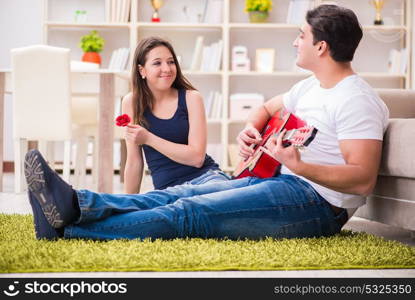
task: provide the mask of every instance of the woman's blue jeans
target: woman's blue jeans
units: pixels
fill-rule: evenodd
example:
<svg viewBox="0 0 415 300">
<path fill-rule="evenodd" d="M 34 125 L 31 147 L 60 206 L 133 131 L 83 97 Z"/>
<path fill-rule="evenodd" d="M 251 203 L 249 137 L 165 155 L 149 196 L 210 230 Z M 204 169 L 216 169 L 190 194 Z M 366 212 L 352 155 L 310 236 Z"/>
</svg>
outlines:
<svg viewBox="0 0 415 300">
<path fill-rule="evenodd" d="M 203 184 L 209 182 L 217 182 L 227 180 L 231 180 L 231 178 L 222 171 L 220 170 L 212 170 L 212 169 L 197 177 L 182 184 L 191 184 L 196 185 Z"/>
<path fill-rule="evenodd" d="M 81 214 L 77 222 L 66 227 L 64 234 L 67 238 L 115 239 L 130 239 L 161 238 L 166 239 L 190 237 L 242 239 L 259 239 L 267 237 L 282 238 L 329 236 L 339 232 L 342 227 L 327 201 L 320 196 L 309 184 L 295 176 L 286 175 L 264 179 L 248 177 L 242 179 L 211 182 L 199 185 L 186 184 L 141 194 L 100 194 L 85 190 L 77 191 Z"/>
</svg>

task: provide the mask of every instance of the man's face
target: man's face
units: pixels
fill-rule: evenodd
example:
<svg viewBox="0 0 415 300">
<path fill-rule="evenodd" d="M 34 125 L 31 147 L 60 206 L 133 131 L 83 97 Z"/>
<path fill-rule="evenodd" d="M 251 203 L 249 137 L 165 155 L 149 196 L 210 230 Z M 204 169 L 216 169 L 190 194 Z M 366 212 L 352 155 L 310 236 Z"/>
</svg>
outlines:
<svg viewBox="0 0 415 300">
<path fill-rule="evenodd" d="M 293 46 L 297 48 L 297 54 L 296 63 L 299 67 L 310 70 L 313 70 L 318 63 L 318 59 L 319 49 L 321 46 L 321 41 L 313 45 L 313 35 L 311 31 L 311 26 L 307 23 L 300 28 L 299 34 L 293 43 Z"/>
</svg>

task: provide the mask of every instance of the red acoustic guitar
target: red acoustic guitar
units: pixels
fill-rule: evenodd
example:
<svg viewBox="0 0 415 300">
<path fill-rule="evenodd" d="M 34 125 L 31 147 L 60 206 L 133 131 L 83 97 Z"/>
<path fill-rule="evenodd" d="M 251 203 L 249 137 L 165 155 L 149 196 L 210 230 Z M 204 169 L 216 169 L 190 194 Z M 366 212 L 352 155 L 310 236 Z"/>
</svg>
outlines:
<svg viewBox="0 0 415 300">
<path fill-rule="evenodd" d="M 272 136 L 277 136 L 285 129 L 287 130 L 283 138 L 283 146 L 287 147 L 291 145 L 295 147 L 300 148 L 307 146 L 314 138 L 317 132 L 316 128 L 309 126 L 302 120 L 290 113 L 277 112 L 269 121 L 261 133 L 262 139 L 261 144 L 251 146 L 255 149 L 254 154 L 245 160 L 241 161 L 237 167 L 232 177 L 236 179 L 250 176 L 254 177 L 265 178 L 275 176 L 280 170 L 281 165 L 272 155 L 269 150 L 264 147 L 268 139 Z"/>
</svg>

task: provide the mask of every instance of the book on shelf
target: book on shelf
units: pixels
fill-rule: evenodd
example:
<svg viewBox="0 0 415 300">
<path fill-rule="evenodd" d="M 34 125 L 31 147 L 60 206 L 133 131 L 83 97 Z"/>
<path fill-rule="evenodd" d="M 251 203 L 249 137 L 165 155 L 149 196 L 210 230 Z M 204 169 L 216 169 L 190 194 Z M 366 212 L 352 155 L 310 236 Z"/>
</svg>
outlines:
<svg viewBox="0 0 415 300">
<path fill-rule="evenodd" d="M 212 113 L 212 119 L 219 120 L 217 119 L 221 119 L 222 109 L 223 104 L 222 101 L 222 95 L 220 92 L 216 92 L 215 94 L 214 103 L 214 107 Z"/>
<path fill-rule="evenodd" d="M 224 41 L 220 40 L 219 41 L 211 44 L 212 45 L 203 46 L 200 67 L 199 71 L 210 72 L 216 72 L 220 70 L 223 48 L 223 42 Z"/>
<path fill-rule="evenodd" d="M 211 114 L 213 103 L 214 93 L 215 93 L 214 91 L 210 91 L 208 96 L 205 101 L 205 106 L 206 116 L 209 120 Z"/>
<path fill-rule="evenodd" d="M 205 0 L 205 7 L 204 12 L 202 18 L 202 22 L 210 24 L 218 24 L 222 23 L 223 5 L 223 0 Z"/>
<path fill-rule="evenodd" d="M 215 55 L 212 61 L 213 64 L 212 69 L 214 71 L 219 71 L 221 66 L 221 62 L 223 49 L 223 41 L 221 40 L 219 40 L 216 44 L 214 55 Z"/>
<path fill-rule="evenodd" d="M 116 0 L 117 2 L 116 18 L 116 22 L 123 22 L 123 11 L 124 1 L 126 0 Z"/>
<path fill-rule="evenodd" d="M 117 6 L 117 2 L 115 2 L 119 0 L 110 0 L 110 22 L 116 22 L 116 16 Z"/>
<path fill-rule="evenodd" d="M 290 0 L 290 1 L 287 14 L 286 23 L 291 24 L 303 24 L 305 20 L 305 16 L 307 11 L 313 7 L 313 1 L 311 0 Z"/>
<path fill-rule="evenodd" d="M 117 22 L 128 22 L 129 20 L 130 10 L 131 4 L 131 0 L 105 0 L 105 14 L 106 22 L 114 23 Z"/>
<path fill-rule="evenodd" d="M 203 46 L 204 36 L 197 36 L 191 64 L 190 69 L 192 71 L 196 71 L 200 70 L 201 63 L 202 57 Z"/>
<path fill-rule="evenodd" d="M 125 70 L 127 66 L 130 49 L 128 48 L 121 48 L 114 50 L 111 56 L 109 64 L 108 69 L 113 70 Z"/>
<path fill-rule="evenodd" d="M 218 91 L 211 91 L 205 101 L 205 103 L 206 117 L 211 120 L 216 120 L 221 119 L 222 113 L 222 105 L 223 107 L 222 94 Z"/>
<path fill-rule="evenodd" d="M 215 62 L 217 58 L 218 54 L 219 47 L 218 43 L 212 43 L 210 47 L 210 54 L 209 58 L 207 62 L 207 67 L 206 71 L 217 71 L 217 69 L 215 69 Z"/>
<path fill-rule="evenodd" d="M 400 50 L 395 49 L 391 49 L 389 56 L 388 66 L 388 70 L 390 74 L 405 74 L 406 72 L 408 61 L 408 52 L 406 48 L 404 48 Z"/>
</svg>

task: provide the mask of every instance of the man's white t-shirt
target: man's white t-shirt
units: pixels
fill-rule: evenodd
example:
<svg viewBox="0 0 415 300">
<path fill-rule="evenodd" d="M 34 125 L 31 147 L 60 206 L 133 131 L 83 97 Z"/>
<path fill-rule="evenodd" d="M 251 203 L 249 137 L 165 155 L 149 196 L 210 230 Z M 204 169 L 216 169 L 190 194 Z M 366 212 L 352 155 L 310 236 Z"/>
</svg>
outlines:
<svg viewBox="0 0 415 300">
<path fill-rule="evenodd" d="M 322 88 L 315 75 L 296 84 L 283 96 L 283 102 L 287 111 L 293 113 L 300 118 L 318 129 L 316 137 L 301 154 L 301 159 L 305 162 L 329 165 L 340 165 L 345 164 L 339 145 L 339 140 L 352 139 L 369 139 L 382 140 L 388 123 L 389 111 L 384 103 L 367 83 L 357 75 L 352 75 L 345 78 L 334 87 L 329 89 Z M 310 183 L 319 194 L 334 206 L 346 208 L 357 208 L 365 203 L 365 197 L 357 195 L 338 192 L 315 183 L 303 177 L 301 178 Z M 283 166 L 281 170 L 281 174 L 293 174 L 289 169 Z"/>
</svg>

